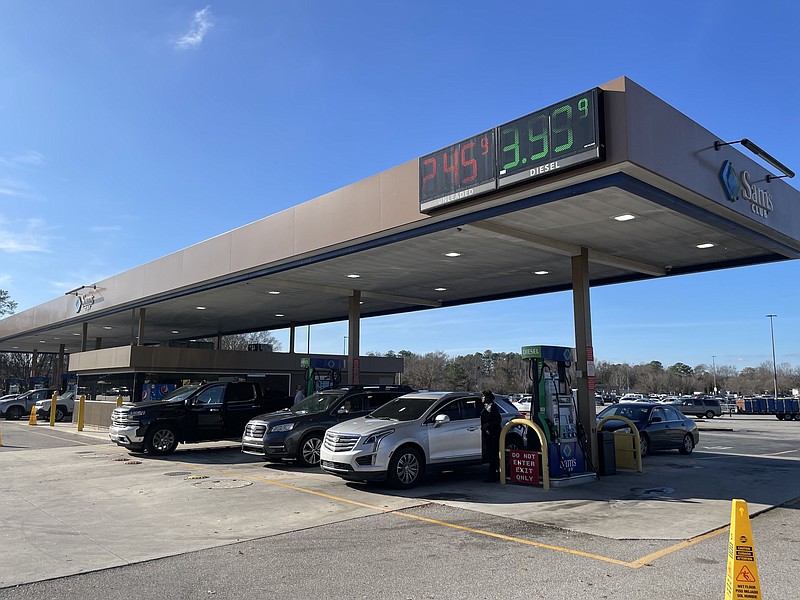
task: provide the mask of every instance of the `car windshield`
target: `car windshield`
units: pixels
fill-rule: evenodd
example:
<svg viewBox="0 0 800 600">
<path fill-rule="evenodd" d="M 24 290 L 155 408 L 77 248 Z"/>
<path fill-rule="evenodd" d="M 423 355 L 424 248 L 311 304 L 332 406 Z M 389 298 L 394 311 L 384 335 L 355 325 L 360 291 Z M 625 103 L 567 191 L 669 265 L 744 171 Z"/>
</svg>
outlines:
<svg viewBox="0 0 800 600">
<path fill-rule="evenodd" d="M 650 410 L 650 406 L 622 405 L 616 405 L 606 409 L 599 414 L 597 418 L 602 418 L 614 415 L 624 417 L 632 421 L 641 423 L 646 421 Z"/>
<path fill-rule="evenodd" d="M 331 408 L 345 392 L 342 389 L 337 391 L 331 391 L 319 392 L 312 394 L 290 408 L 291 412 L 295 414 L 311 414 L 324 412 Z"/>
<path fill-rule="evenodd" d="M 163 397 L 160 401 L 182 401 L 201 386 L 198 384 L 188 384 L 175 389 L 170 392 Z"/>
<path fill-rule="evenodd" d="M 417 419 L 423 415 L 432 405 L 438 401 L 438 397 L 403 396 L 395 399 L 378 408 L 367 416 L 372 418 L 401 421 L 412 421 Z"/>
</svg>

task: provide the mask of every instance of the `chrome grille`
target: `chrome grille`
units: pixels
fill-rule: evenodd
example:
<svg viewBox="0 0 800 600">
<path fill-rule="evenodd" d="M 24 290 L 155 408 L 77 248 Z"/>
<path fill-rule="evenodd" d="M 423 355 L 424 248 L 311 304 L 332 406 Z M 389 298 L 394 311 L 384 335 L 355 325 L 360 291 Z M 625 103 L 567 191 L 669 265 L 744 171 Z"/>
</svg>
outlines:
<svg viewBox="0 0 800 600">
<path fill-rule="evenodd" d="M 352 450 L 356 445 L 360 437 L 359 435 L 345 434 L 326 432 L 324 440 L 324 445 L 326 449 L 332 452 L 344 452 Z"/>
<path fill-rule="evenodd" d="M 245 429 L 245 436 L 248 437 L 259 438 L 263 438 L 266 432 L 266 425 L 263 423 L 254 423 L 250 422 L 252 423 L 248 423 Z"/>
</svg>

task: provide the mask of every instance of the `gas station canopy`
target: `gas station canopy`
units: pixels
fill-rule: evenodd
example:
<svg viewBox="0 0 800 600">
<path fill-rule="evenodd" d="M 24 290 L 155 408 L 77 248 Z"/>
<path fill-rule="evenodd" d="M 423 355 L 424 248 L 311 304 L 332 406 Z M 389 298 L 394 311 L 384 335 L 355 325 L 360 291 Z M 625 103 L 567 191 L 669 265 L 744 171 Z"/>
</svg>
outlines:
<svg viewBox="0 0 800 600">
<path fill-rule="evenodd" d="M 738 145 L 725 142 L 627 78 L 621 78 L 524 117 L 320 197 L 112 277 L 71 291 L 46 303 L 0 320 L 0 352 L 80 352 L 85 326 L 88 340 L 102 340 L 102 348 L 154 344 L 349 319 L 350 298 L 355 294 L 364 317 L 573 289 L 571 258 L 588 252 L 590 286 L 800 258 L 800 193 L 777 176 L 786 174 L 760 165 Z"/>
</svg>

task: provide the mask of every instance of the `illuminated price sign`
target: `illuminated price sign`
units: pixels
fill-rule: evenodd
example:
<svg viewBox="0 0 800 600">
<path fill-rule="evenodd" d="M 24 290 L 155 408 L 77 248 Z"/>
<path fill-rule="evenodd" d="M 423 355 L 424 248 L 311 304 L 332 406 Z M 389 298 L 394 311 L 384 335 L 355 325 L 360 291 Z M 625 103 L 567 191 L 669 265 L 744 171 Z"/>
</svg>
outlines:
<svg viewBox="0 0 800 600">
<path fill-rule="evenodd" d="M 493 129 L 428 155 L 419 159 L 420 212 L 425 212 L 440 206 L 472 198 L 476 196 L 496 189 L 495 129 Z"/>
<path fill-rule="evenodd" d="M 603 158 L 601 140 L 597 89 L 589 91 L 511 122 L 498 128 L 498 187 L 504 186 L 552 174 L 559 171 Z"/>
</svg>

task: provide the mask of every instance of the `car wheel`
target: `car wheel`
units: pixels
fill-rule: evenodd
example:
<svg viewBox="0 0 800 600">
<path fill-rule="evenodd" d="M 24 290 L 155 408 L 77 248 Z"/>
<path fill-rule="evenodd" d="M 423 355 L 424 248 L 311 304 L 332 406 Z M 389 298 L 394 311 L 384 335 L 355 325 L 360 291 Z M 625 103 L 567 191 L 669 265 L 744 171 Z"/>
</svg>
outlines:
<svg viewBox="0 0 800 600">
<path fill-rule="evenodd" d="M 783 421 L 785 419 L 786 415 L 782 413 L 779 413 L 775 415 L 776 417 L 779 421 Z M 789 415 L 789 420 L 791 420 L 791 415 Z"/>
<path fill-rule="evenodd" d="M 172 426 L 165 425 L 161 426 L 155 426 L 150 428 L 145 438 L 145 447 L 148 453 L 152 455 L 162 456 L 170 454 L 174 452 L 178 444 L 178 440 L 175 430 Z"/>
<path fill-rule="evenodd" d="M 21 407 L 17 406 L 12 406 L 14 407 L 9 408 L 6 415 L 7 420 L 19 420 L 22 415 L 22 411 Z"/>
<path fill-rule="evenodd" d="M 298 452 L 298 462 L 305 467 L 309 467 L 318 466 L 320 462 L 320 451 L 323 439 L 319 434 L 313 434 L 304 438 L 301 443 Z"/>
<path fill-rule="evenodd" d="M 705 416 L 706 418 L 711 419 L 715 416 L 715 414 L 712 410 L 708 410 L 707 412 L 706 410 Z"/>
<path fill-rule="evenodd" d="M 390 462 L 387 477 L 389 484 L 393 487 L 399 489 L 408 489 L 417 485 L 424 475 L 424 460 L 420 452 L 412 447 L 405 447 L 396 452 Z"/>
<path fill-rule="evenodd" d="M 691 454 L 694 448 L 694 442 L 693 438 L 691 434 L 686 434 L 683 439 L 682 444 L 678 451 L 682 454 L 687 455 Z"/>
<path fill-rule="evenodd" d="M 649 439 L 646 434 L 640 433 L 640 452 L 642 457 L 649 455 L 650 451 L 649 443 Z"/>
<path fill-rule="evenodd" d="M 56 408 L 55 419 L 56 422 L 61 422 L 65 419 L 66 415 L 66 410 L 61 406 L 57 406 Z"/>
</svg>

